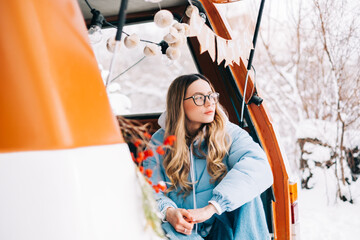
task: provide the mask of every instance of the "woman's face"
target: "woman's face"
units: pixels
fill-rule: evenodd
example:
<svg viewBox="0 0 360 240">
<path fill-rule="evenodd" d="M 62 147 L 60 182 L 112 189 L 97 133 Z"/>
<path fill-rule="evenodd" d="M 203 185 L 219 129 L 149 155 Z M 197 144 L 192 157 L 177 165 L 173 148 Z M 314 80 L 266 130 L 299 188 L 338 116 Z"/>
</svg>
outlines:
<svg viewBox="0 0 360 240">
<path fill-rule="evenodd" d="M 186 91 L 184 99 L 186 99 L 183 104 L 186 117 L 186 126 L 188 131 L 192 134 L 196 132 L 200 128 L 203 123 L 211 123 L 214 119 L 216 103 L 212 100 L 211 102 L 207 96 L 206 98 L 205 105 L 199 106 L 195 104 L 193 98 L 189 98 L 200 94 L 205 95 L 211 94 L 213 92 L 210 86 L 205 80 L 199 79 L 190 84 Z"/>
</svg>

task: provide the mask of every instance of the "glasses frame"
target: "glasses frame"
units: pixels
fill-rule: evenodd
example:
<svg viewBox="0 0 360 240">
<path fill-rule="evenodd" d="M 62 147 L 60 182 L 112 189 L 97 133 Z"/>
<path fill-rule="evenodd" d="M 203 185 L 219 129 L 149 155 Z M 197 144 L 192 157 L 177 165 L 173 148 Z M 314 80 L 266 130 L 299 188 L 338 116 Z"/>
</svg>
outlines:
<svg viewBox="0 0 360 240">
<path fill-rule="evenodd" d="M 189 99 L 192 98 L 195 105 L 197 106 L 201 106 L 205 105 L 206 101 L 207 98 L 209 102 L 211 102 L 210 95 L 216 94 L 216 98 L 213 98 L 213 100 L 215 104 L 219 102 L 219 95 L 221 95 L 217 92 L 213 92 L 207 95 L 201 94 L 196 94 L 190 97 L 183 99 L 184 101 Z M 195 97 L 200 95 L 203 96 L 204 96 L 204 100 L 202 104 L 200 105 L 197 104 L 195 100 Z"/>
</svg>

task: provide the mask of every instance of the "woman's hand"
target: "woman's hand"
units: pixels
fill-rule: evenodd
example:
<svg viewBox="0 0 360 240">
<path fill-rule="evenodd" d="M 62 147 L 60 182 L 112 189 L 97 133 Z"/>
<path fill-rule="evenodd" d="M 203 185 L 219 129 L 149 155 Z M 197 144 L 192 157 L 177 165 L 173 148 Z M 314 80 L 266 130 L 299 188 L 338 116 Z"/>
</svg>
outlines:
<svg viewBox="0 0 360 240">
<path fill-rule="evenodd" d="M 196 223 L 200 223 L 205 221 L 212 217 L 215 212 L 216 214 L 216 208 L 211 204 L 210 204 L 203 208 L 195 209 L 188 210 L 193 218 L 193 221 Z"/>
<path fill-rule="evenodd" d="M 172 207 L 169 207 L 166 212 L 166 219 L 174 228 L 177 232 L 187 235 L 191 235 L 194 223 L 193 222 L 193 218 L 191 214 L 190 214 L 188 210 L 179 208 L 176 209 Z"/>
</svg>

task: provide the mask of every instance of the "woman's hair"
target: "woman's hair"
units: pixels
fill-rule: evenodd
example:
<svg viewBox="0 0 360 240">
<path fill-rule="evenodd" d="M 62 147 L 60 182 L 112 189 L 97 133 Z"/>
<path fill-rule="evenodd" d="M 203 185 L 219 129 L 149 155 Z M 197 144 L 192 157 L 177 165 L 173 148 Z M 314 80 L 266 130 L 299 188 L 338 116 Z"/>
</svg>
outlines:
<svg viewBox="0 0 360 240">
<path fill-rule="evenodd" d="M 204 76 L 200 74 L 192 74 L 180 76 L 173 81 L 170 86 L 167 95 L 167 103 L 166 112 L 167 110 L 165 133 L 165 138 L 170 135 L 176 135 L 176 140 L 173 147 L 166 155 L 164 159 L 164 167 L 167 175 L 171 181 L 171 185 L 167 192 L 169 192 L 180 187 L 180 192 L 184 192 L 186 196 L 192 188 L 191 184 L 188 180 L 190 169 L 190 155 L 189 146 L 193 148 L 194 139 L 198 140 L 198 152 L 205 158 L 207 158 L 207 170 L 212 178 L 212 182 L 220 181 L 226 174 L 227 170 L 226 166 L 222 161 L 227 153 L 230 146 L 230 138 L 225 129 L 226 119 L 224 111 L 220 108 L 219 104 L 216 104 L 214 120 L 210 123 L 203 124 L 204 126 L 200 128 L 196 136 L 191 136 L 187 131 L 185 124 L 186 115 L 184 111 L 183 102 L 188 86 L 197 80 L 201 79 L 208 82 L 213 92 L 214 89 L 209 80 Z M 207 145 L 207 154 L 200 147 L 203 140 Z"/>
</svg>

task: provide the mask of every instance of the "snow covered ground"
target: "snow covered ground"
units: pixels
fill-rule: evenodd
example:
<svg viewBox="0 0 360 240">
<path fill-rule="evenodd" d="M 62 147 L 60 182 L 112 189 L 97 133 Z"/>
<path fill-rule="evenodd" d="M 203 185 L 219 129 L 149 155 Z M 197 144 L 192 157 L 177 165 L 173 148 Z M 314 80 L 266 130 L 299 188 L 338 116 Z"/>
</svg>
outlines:
<svg viewBox="0 0 360 240">
<path fill-rule="evenodd" d="M 343 202 L 340 200 L 335 200 L 334 189 L 326 179 L 323 173 L 318 172 L 318 178 L 316 184 L 312 190 L 303 190 L 299 189 L 299 206 L 300 222 L 301 240 L 323 240 L 345 240 L 360 239 L 360 183 L 358 180 L 356 186 L 353 186 L 353 194 L 354 204 L 350 204 L 349 202 Z"/>
<path fill-rule="evenodd" d="M 315 160 L 321 162 L 330 159 L 330 154 L 329 149 L 317 145 L 313 145 L 305 149 L 310 153 L 305 155 L 314 177 L 310 178 L 310 190 L 303 189 L 299 189 L 299 205 L 300 223 L 301 239 L 310 239 L 343 240 L 360 239 L 360 180 L 353 182 L 349 185 L 342 187 L 342 193 L 348 200 L 353 199 L 353 205 L 348 201 L 344 202 L 337 197 L 336 189 L 337 183 L 334 171 L 334 166 L 327 168 L 320 168 L 310 161 Z M 297 138 L 309 138 L 318 139 L 330 145 L 335 145 L 334 139 L 336 139 L 336 128 L 335 124 L 321 121 L 308 120 L 299 124 Z M 345 137 L 344 145 L 354 148 L 359 145 L 359 133 L 356 131 L 349 131 L 350 136 Z M 348 178 L 351 179 L 349 171 Z"/>
</svg>

